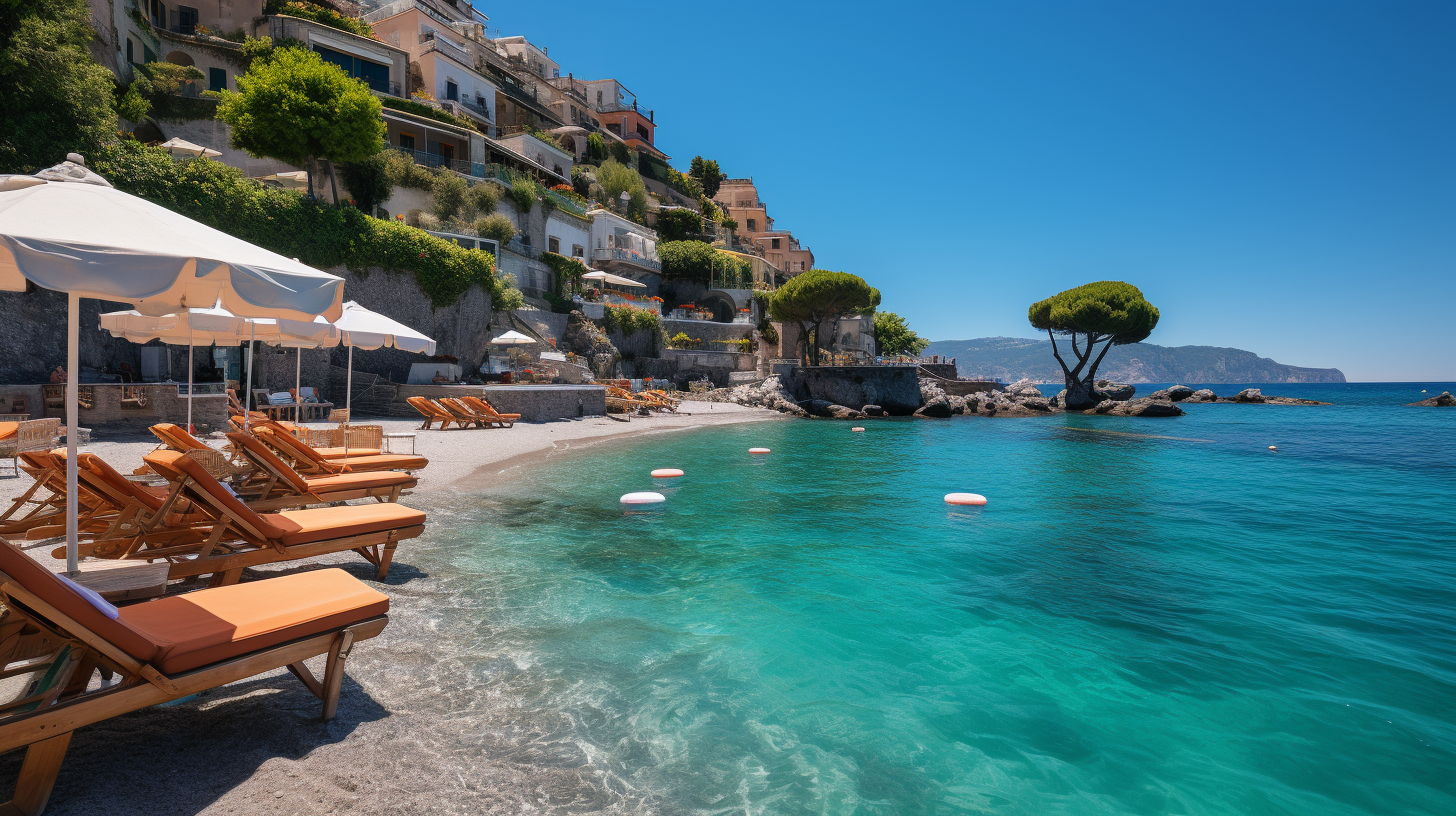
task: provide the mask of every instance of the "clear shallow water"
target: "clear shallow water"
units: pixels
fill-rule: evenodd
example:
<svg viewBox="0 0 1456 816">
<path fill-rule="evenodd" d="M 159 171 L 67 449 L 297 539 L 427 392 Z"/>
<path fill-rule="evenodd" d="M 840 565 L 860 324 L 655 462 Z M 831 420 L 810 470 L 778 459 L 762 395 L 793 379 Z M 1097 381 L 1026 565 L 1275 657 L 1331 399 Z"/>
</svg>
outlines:
<svg viewBox="0 0 1456 816">
<path fill-rule="evenodd" d="M 867 421 L 865 435 L 833 422 L 785 422 L 675 434 L 550 464 L 490 493 L 461 518 L 459 542 L 431 554 L 478 629 L 458 659 L 483 676 L 513 663 L 511 693 L 522 721 L 565 723 L 542 737 L 541 763 L 571 744 L 613 794 L 667 813 L 818 814 L 1231 814 L 1436 814 L 1456 811 L 1456 409 L 1402 408 L 1446 385 L 1266 385 L 1264 393 L 1330 400 L 1336 407 L 1189 406 L 1189 416 L 1162 421 L 1104 417 Z M 623 492 L 653 489 L 652 467 L 683 467 L 661 512 L 626 516 L 616 501 Z M 957 489 L 987 494 L 988 508 L 950 510 L 941 496 Z M 745 453 L 753 444 L 774 448 L 766 459 Z"/>
</svg>

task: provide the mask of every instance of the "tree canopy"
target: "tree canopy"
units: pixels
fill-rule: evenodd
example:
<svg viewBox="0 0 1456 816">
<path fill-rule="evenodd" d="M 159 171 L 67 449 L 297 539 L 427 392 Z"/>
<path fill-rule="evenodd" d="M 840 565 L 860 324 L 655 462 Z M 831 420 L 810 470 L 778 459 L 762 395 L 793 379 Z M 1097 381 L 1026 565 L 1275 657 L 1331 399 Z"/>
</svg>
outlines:
<svg viewBox="0 0 1456 816">
<path fill-rule="evenodd" d="M 109 71 L 93 60 L 87 47 L 94 35 L 89 4 L 75 0 L 8 0 L 0 4 L 0 172 L 31 172 L 63 161 L 70 151 L 87 155 L 116 137 L 116 86 Z"/>
<path fill-rule="evenodd" d="M 349 76 L 342 68 L 324 61 L 317 53 L 297 48 L 276 48 L 268 58 L 255 60 L 245 75 L 237 77 L 238 91 L 221 91 L 217 117 L 232 127 L 232 144 L 256 156 L 273 158 L 308 169 L 309 191 L 313 195 L 314 161 L 320 159 L 335 162 L 358 162 L 381 151 L 386 133 L 381 114 L 382 105 L 363 82 Z"/>
<path fill-rule="evenodd" d="M 1047 332 L 1052 341 L 1054 353 L 1064 372 L 1067 386 L 1067 407 L 1078 408 L 1096 404 L 1102 396 L 1094 389 L 1096 371 L 1106 353 L 1112 346 L 1140 342 L 1150 335 L 1160 319 L 1158 309 L 1146 300 L 1138 288 L 1121 281 L 1100 281 L 1070 289 L 1034 304 L 1028 309 L 1028 318 L 1033 327 Z M 1077 364 L 1068 367 L 1055 340 L 1058 334 L 1071 337 L 1071 348 Z M 1099 352 L 1095 347 L 1098 343 L 1105 343 Z"/>
<path fill-rule="evenodd" d="M 860 277 L 849 273 L 815 269 L 797 275 L 776 291 L 770 303 L 770 314 L 775 321 L 795 323 L 800 327 L 800 345 L 812 350 L 809 360 L 809 365 L 819 365 L 820 337 L 824 323 L 842 317 L 863 313 L 878 304 L 878 293 Z"/>
<path fill-rule="evenodd" d="M 687 240 L 701 241 L 703 226 L 703 218 L 689 209 L 665 209 L 659 211 L 655 228 L 662 242 L 673 242 Z"/>
<path fill-rule="evenodd" d="M 929 346 L 930 342 L 913 331 L 902 317 L 892 312 L 877 312 L 874 316 L 874 334 L 878 353 L 882 355 L 902 355 L 917 356 Z"/>
<path fill-rule="evenodd" d="M 640 175 L 628 165 L 615 160 L 607 160 L 596 169 L 596 178 L 603 191 L 608 207 L 617 207 L 622 191 L 629 194 L 628 215 L 640 219 L 645 212 L 647 199 L 645 185 Z"/>
<path fill-rule="evenodd" d="M 699 156 L 695 156 L 691 161 L 688 175 L 698 181 L 702 188 L 703 195 L 710 199 L 715 196 L 726 176 L 720 169 L 716 160 L 706 160 Z"/>
</svg>

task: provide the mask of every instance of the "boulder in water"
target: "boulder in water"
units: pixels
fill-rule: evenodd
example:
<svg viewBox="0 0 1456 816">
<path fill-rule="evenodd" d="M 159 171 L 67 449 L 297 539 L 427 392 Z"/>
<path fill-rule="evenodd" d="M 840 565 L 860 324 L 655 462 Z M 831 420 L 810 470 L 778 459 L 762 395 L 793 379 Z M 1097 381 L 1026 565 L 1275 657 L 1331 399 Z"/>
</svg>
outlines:
<svg viewBox="0 0 1456 816">
<path fill-rule="evenodd" d="M 1261 389 L 1255 388 L 1249 388 L 1241 391 L 1231 398 L 1233 402 L 1246 403 L 1264 403 L 1266 400 L 1262 394 Z"/>
<path fill-rule="evenodd" d="M 1095 390 L 1103 395 L 1108 399 L 1119 401 L 1131 400 L 1136 390 L 1133 385 L 1116 383 L 1109 380 L 1100 379 L 1095 382 Z"/>
<path fill-rule="evenodd" d="M 1411 406 L 1430 407 L 1456 407 L 1456 398 L 1448 391 L 1443 391 L 1440 395 L 1424 400 L 1407 404 Z"/>
</svg>

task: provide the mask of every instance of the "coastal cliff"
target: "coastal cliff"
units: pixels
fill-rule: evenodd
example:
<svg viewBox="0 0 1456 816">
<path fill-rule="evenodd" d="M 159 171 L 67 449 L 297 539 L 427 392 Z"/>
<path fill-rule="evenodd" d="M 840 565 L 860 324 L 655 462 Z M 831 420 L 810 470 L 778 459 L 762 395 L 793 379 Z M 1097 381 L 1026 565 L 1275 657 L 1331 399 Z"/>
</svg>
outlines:
<svg viewBox="0 0 1456 816">
<path fill-rule="evenodd" d="M 1099 369 L 1099 376 L 1124 383 L 1196 382 L 1201 383 L 1283 383 L 1346 382 L 1341 370 L 1302 367 L 1283 364 L 1241 349 L 1206 346 L 1167 347 L 1146 343 L 1112 347 Z M 935 341 L 924 354 L 956 358 L 957 373 L 963 377 L 996 378 L 1009 383 L 1025 378 L 1047 382 L 1061 382 L 1062 373 L 1055 359 L 1049 339 L 994 337 L 966 340 Z"/>
</svg>

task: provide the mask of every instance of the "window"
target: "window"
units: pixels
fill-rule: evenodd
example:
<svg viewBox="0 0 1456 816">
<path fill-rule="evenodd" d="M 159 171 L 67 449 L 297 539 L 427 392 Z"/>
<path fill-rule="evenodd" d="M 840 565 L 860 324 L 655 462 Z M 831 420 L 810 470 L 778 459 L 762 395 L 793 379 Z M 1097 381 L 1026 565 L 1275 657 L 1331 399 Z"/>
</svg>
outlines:
<svg viewBox="0 0 1456 816">
<path fill-rule="evenodd" d="M 454 158 L 455 146 L 453 145 L 441 143 L 439 146 L 440 156 L 445 159 L 450 160 Z"/>
<path fill-rule="evenodd" d="M 198 21 L 198 11 L 194 8 L 183 6 L 177 6 L 177 31 L 182 34 L 195 35 Z"/>
<path fill-rule="evenodd" d="M 445 98 L 448 100 L 459 100 L 458 85 L 454 81 L 448 80 L 447 79 L 445 89 Z"/>
<path fill-rule="evenodd" d="M 148 47 L 144 45 L 143 48 L 143 63 L 151 63 L 156 61 L 155 53 Z"/>
<path fill-rule="evenodd" d="M 414 134 L 404 133 L 399 134 L 399 148 L 410 150 L 415 150 L 416 140 Z"/>
<path fill-rule="evenodd" d="M 572 257 L 575 257 L 579 258 L 584 257 L 585 251 L 583 246 L 575 243 L 572 247 Z"/>
<path fill-rule="evenodd" d="M 227 75 L 226 70 L 221 68 L 212 67 L 208 69 L 209 83 L 209 91 L 221 91 L 227 89 Z"/>
<path fill-rule="evenodd" d="M 750 217 L 747 221 L 747 230 L 750 232 L 757 232 L 756 220 Z"/>
<path fill-rule="evenodd" d="M 646 127 L 639 124 L 636 128 L 637 132 L 644 142 L 645 141 L 650 143 L 651 139 L 650 135 Z"/>
<path fill-rule="evenodd" d="M 389 66 L 363 59 L 315 44 L 314 49 L 324 61 L 332 63 L 344 69 L 351 76 L 362 80 L 373 90 L 383 93 L 390 93 Z"/>
<path fill-rule="evenodd" d="M 772 238 L 772 249 L 780 249 L 780 238 Z"/>
<path fill-rule="evenodd" d="M 548 251 L 553 253 L 560 254 L 560 241 L 558 237 L 554 236 L 548 236 Z"/>
</svg>

